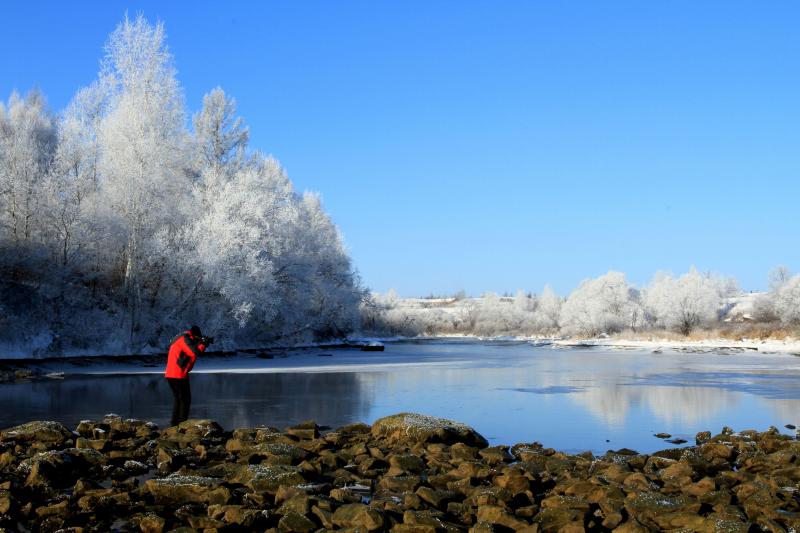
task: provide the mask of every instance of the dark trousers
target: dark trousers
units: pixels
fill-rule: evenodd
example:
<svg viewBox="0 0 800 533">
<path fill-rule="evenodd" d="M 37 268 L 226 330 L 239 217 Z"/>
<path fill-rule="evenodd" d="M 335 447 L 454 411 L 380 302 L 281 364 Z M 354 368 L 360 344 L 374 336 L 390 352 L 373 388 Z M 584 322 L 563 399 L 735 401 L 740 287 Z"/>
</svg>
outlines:
<svg viewBox="0 0 800 533">
<path fill-rule="evenodd" d="M 174 401 L 171 422 L 172 427 L 179 424 L 179 423 L 188 419 L 189 412 L 191 401 L 191 393 L 189 380 L 188 376 L 182 379 L 176 378 L 166 378 L 172 391 Z"/>
</svg>

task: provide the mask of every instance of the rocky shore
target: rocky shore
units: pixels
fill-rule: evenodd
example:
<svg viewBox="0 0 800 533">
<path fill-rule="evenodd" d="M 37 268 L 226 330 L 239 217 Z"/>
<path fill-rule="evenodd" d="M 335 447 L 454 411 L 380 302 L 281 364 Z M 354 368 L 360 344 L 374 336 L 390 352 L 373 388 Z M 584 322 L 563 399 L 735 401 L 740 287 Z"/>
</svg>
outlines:
<svg viewBox="0 0 800 533">
<path fill-rule="evenodd" d="M 82 421 L 74 431 L 57 422 L 33 422 L 0 431 L 0 527 L 8 531 L 140 531 L 148 533 L 206 531 L 393 531 L 399 533 L 520 531 L 537 532 L 622 531 L 795 531 L 800 529 L 800 442 L 773 429 L 765 432 L 724 430 L 719 434 L 699 433 L 695 446 L 643 455 L 622 449 L 596 457 L 591 454 L 567 455 L 535 443 L 488 447 L 485 439 L 471 428 L 453 421 L 405 413 L 377 420 L 374 425 L 356 424 L 325 432 L 312 421 L 281 430 L 267 426 L 226 431 L 212 420 L 191 420 L 161 431 L 153 423 L 110 416 L 101 421 Z"/>
</svg>

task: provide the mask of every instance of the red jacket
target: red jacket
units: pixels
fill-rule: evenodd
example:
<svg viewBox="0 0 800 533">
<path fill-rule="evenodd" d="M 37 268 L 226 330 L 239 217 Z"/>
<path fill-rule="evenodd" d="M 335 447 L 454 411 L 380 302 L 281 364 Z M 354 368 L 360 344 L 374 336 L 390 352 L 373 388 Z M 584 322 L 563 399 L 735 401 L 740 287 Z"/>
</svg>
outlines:
<svg viewBox="0 0 800 533">
<path fill-rule="evenodd" d="M 166 378 L 186 379 L 188 375 L 195 363 L 198 355 L 206 349 L 206 346 L 200 343 L 200 339 L 193 338 L 187 330 L 173 339 L 169 349 L 165 374 Z"/>
</svg>

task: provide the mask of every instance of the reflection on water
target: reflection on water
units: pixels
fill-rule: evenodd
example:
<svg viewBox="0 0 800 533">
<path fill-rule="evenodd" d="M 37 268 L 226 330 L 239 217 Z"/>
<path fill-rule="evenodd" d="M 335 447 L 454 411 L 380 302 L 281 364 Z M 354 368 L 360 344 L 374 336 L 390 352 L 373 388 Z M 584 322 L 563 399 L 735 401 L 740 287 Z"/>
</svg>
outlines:
<svg viewBox="0 0 800 533">
<path fill-rule="evenodd" d="M 376 418 L 403 411 L 417 411 L 470 423 L 494 443 L 511 443 L 537 440 L 565 451 L 599 451 L 626 446 L 646 453 L 666 446 L 651 434 L 663 431 L 690 440 L 700 430 L 718 431 L 723 426 L 760 429 L 798 422 L 800 405 L 800 359 L 790 356 L 755 354 L 724 355 L 634 352 L 606 352 L 596 349 L 567 350 L 516 343 L 438 342 L 428 343 L 401 343 L 389 345 L 385 353 L 373 356 L 342 351 L 324 359 L 308 353 L 277 360 L 206 362 L 205 372 L 192 375 L 192 417 L 214 418 L 227 428 L 265 424 L 281 427 L 309 419 L 334 427 L 358 421 L 373 422 Z M 0 385 L 0 428 L 34 419 L 55 419 L 71 424 L 86 418 L 98 418 L 109 412 L 166 423 L 171 411 L 171 394 L 161 375 L 92 376 L 72 374 L 62 381 Z"/>
<path fill-rule="evenodd" d="M 370 389 L 359 385 L 358 375 L 353 373 L 291 373 L 287 374 L 198 374 L 191 376 L 192 397 L 191 417 L 216 419 L 227 428 L 261 425 L 284 427 L 305 419 L 314 419 L 321 423 L 337 426 L 367 419 Z M 111 412 L 124 416 L 151 420 L 163 427 L 168 425 L 172 408 L 172 395 L 164 378 L 159 375 L 130 375 L 126 376 L 75 376 L 62 380 L 29 384 L 16 384 L 0 387 L 0 404 L 8 407 L 0 413 L 0 428 L 33 419 L 54 419 L 73 425 L 82 419 L 98 419 Z"/>
</svg>

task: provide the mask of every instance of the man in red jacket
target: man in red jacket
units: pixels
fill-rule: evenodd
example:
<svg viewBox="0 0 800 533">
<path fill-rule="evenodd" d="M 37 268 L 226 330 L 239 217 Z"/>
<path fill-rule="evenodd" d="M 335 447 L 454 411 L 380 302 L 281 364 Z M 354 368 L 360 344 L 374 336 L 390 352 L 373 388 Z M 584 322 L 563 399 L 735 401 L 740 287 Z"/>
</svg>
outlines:
<svg viewBox="0 0 800 533">
<path fill-rule="evenodd" d="M 190 329 L 176 336 L 171 343 L 168 354 L 165 375 L 173 394 L 174 399 L 171 425 L 176 425 L 188 419 L 189 410 L 191 402 L 191 394 L 188 374 L 192 369 L 200 353 L 204 351 L 211 342 L 209 338 L 203 337 L 199 327 L 194 324 Z"/>
</svg>

